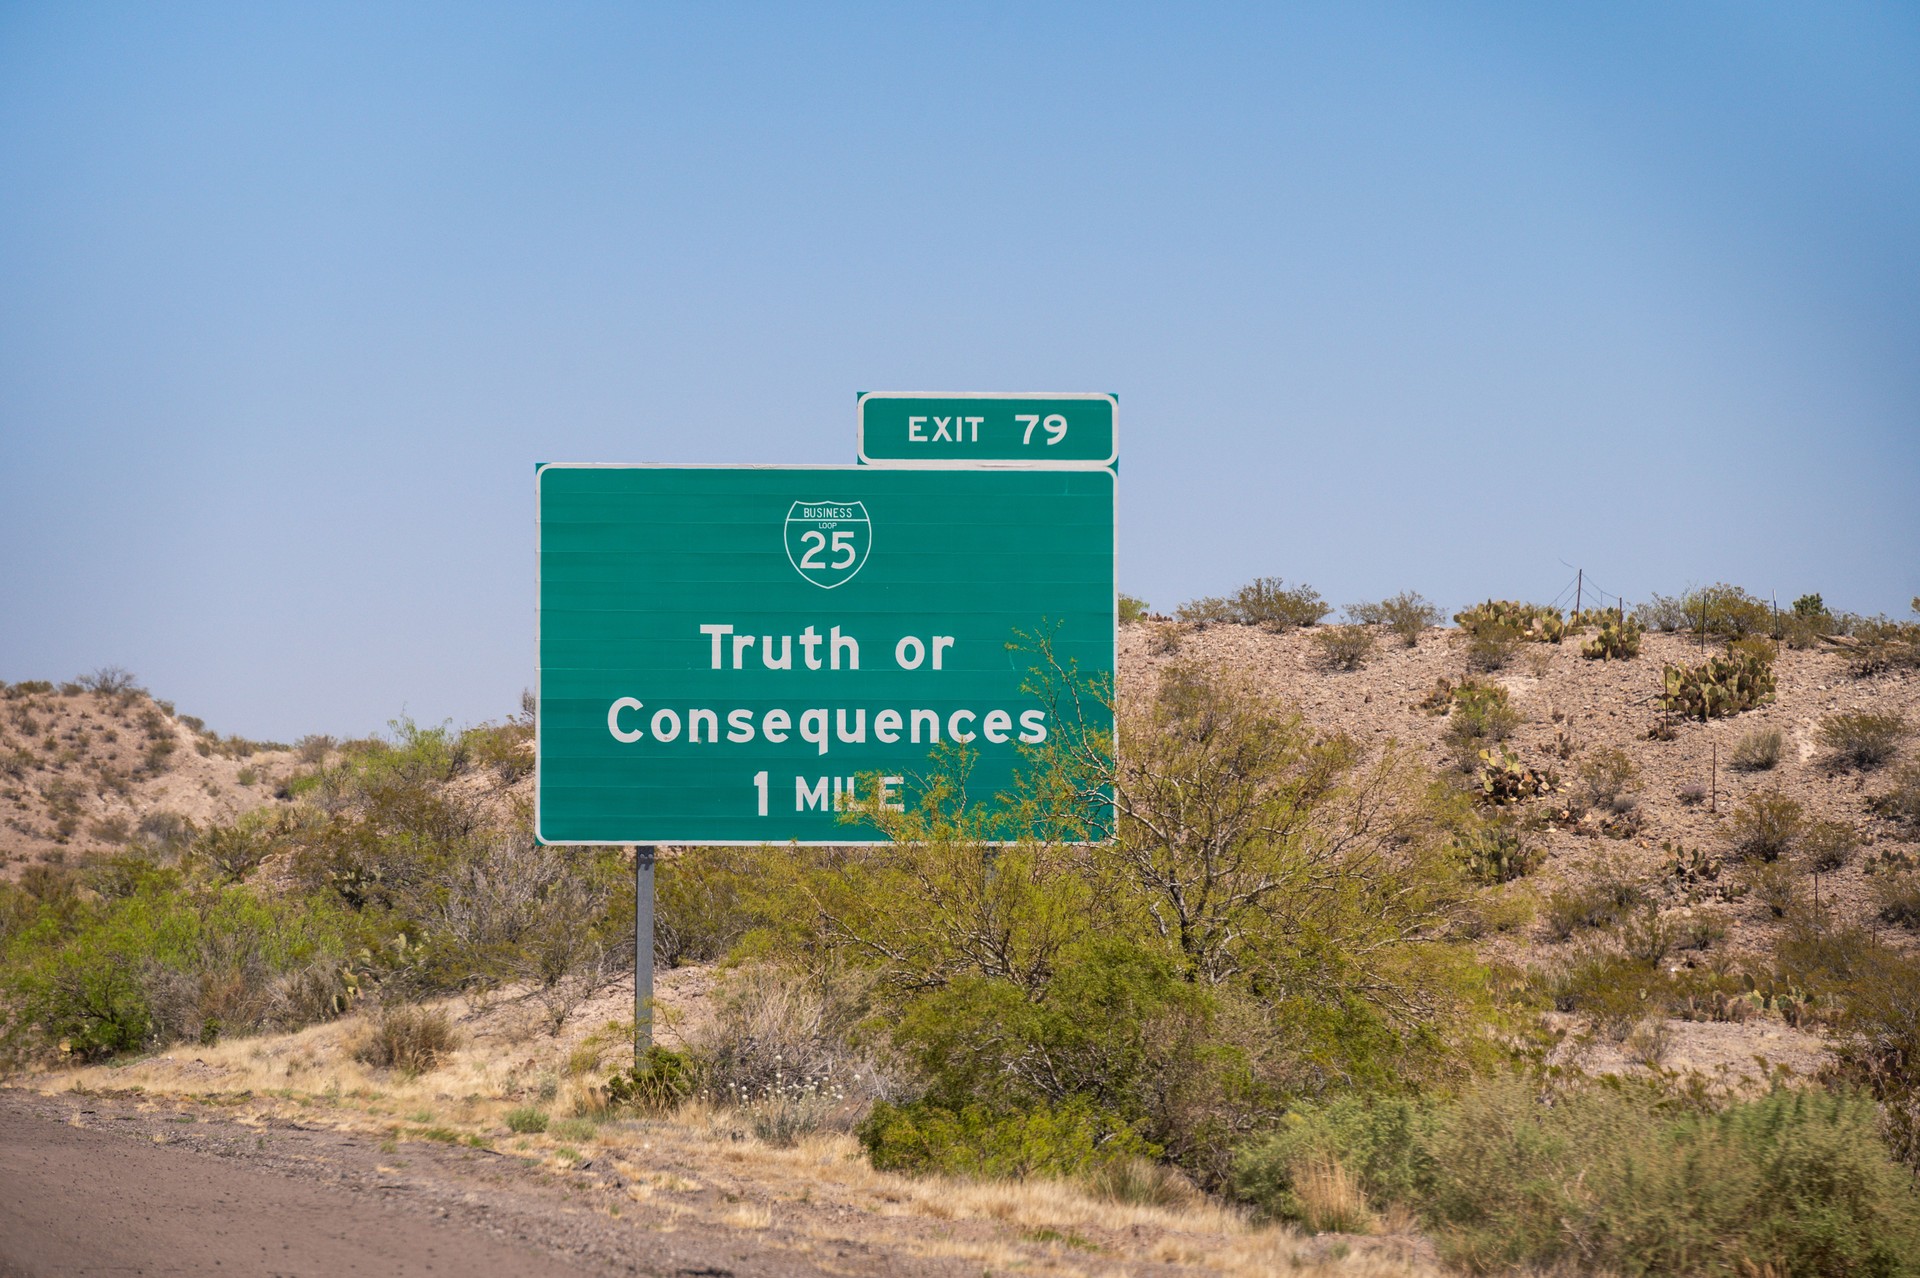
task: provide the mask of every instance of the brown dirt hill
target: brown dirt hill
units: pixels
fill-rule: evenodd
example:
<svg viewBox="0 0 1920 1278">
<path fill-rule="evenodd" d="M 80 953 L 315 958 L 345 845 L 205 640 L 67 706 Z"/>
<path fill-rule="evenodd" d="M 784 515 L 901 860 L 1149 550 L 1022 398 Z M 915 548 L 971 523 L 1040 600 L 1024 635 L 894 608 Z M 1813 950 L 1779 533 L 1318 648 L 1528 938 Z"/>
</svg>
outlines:
<svg viewBox="0 0 1920 1278">
<path fill-rule="evenodd" d="M 185 839 L 192 829 L 231 821 L 249 811 L 285 802 L 278 792 L 301 763 L 299 751 L 206 732 L 203 724 L 137 688 L 105 693 L 41 682 L 0 685 L 0 875 L 16 879 L 29 865 L 107 853 L 138 838 L 158 844 Z"/>
<path fill-rule="evenodd" d="M 1552 892 L 1605 875 L 1640 884 L 1668 924 L 1708 911 L 1725 924 L 1726 938 L 1684 962 L 1765 962 L 1786 924 L 1754 890 L 1730 902 L 1692 903 L 1668 873 L 1671 843 L 1724 860 L 1721 882 L 1739 888 L 1751 871 L 1728 854 L 1734 813 L 1748 796 L 1777 793 L 1801 805 L 1806 820 L 1839 823 L 1858 832 L 1861 843 L 1845 865 L 1815 877 L 1801 858 L 1789 858 L 1790 889 L 1801 902 L 1817 898 L 1840 921 L 1866 923 L 1903 949 L 1917 943 L 1912 933 L 1879 921 L 1878 882 L 1866 867 L 1886 855 L 1920 857 L 1914 829 L 1875 813 L 1872 802 L 1891 785 L 1888 768 L 1866 773 L 1835 765 L 1820 745 L 1819 726 L 1828 715 L 1863 712 L 1894 714 L 1920 729 L 1920 675 L 1910 668 L 1855 678 L 1843 653 L 1783 650 L 1776 659 L 1777 695 L 1770 704 L 1723 720 L 1674 723 L 1671 740 L 1649 735 L 1660 716 L 1655 701 L 1666 664 L 1696 664 L 1719 649 L 1680 635 L 1648 634 L 1637 658 L 1607 662 L 1582 658 L 1578 642 L 1524 645 L 1506 669 L 1478 678 L 1502 685 L 1523 719 L 1506 745 L 1528 766 L 1557 773 L 1565 790 L 1574 785 L 1583 762 L 1606 750 L 1621 750 L 1635 765 L 1631 811 L 1605 832 L 1594 823 L 1545 820 L 1557 797 L 1533 800 L 1517 809 L 1543 859 L 1538 871 L 1498 891 L 1513 906 L 1479 943 L 1484 956 L 1532 969 L 1562 960 L 1599 939 L 1590 932 L 1556 942 L 1539 914 Z M 1172 661 L 1196 661 L 1240 671 L 1301 712 L 1313 726 L 1381 747 L 1391 740 L 1414 751 L 1436 772 L 1458 767 L 1456 750 L 1445 740 L 1449 720 L 1420 705 L 1439 680 L 1465 678 L 1465 635 L 1450 629 L 1429 629 L 1411 649 L 1384 635 L 1367 663 L 1354 672 L 1329 669 L 1313 631 L 1149 621 L 1123 626 L 1119 642 L 1122 689 L 1149 679 Z M 1753 1073 L 1755 1054 L 1804 1072 L 1819 1066 L 1821 1041 L 1764 1016 L 1747 1025 L 1679 1024 L 1667 1065 L 1713 1072 Z M 1767 771 L 1737 771 L 1729 765 L 1736 743 L 1762 729 L 1778 729 L 1785 737 L 1778 764 Z M 1620 1047 L 1603 1039 L 1587 1045 L 1586 1068 L 1606 1070 L 1622 1066 Z M 1908 738 L 1901 758 L 1920 758 L 1920 739 Z"/>
</svg>

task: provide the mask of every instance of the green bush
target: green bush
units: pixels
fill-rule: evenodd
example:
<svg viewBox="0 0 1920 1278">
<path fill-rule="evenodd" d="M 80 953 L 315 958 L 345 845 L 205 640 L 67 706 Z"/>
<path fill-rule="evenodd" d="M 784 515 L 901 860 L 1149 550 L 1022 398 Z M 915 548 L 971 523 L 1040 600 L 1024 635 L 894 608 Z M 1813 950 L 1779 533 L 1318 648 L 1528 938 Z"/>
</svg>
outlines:
<svg viewBox="0 0 1920 1278">
<path fill-rule="evenodd" d="M 1150 610 L 1150 606 L 1145 600 L 1120 592 L 1117 602 L 1118 621 L 1122 625 L 1134 623 L 1143 620 Z"/>
<path fill-rule="evenodd" d="M 1579 1085 L 1552 1089 L 1517 1078 L 1476 1083 L 1455 1101 L 1343 1101 L 1300 1108 L 1280 1132 L 1242 1148 L 1234 1180 L 1243 1196 L 1276 1217 L 1293 1214 L 1297 1175 L 1317 1159 L 1333 1158 L 1354 1175 L 1376 1205 L 1409 1208 L 1435 1234 L 1443 1259 L 1474 1273 L 1555 1267 L 1631 1275 L 1776 1273 L 1799 1275 L 1912 1274 L 1920 1253 L 1920 1214 L 1910 1181 L 1877 1137 L 1873 1102 L 1856 1096 L 1784 1091 L 1718 1108 L 1687 1109 L 1651 1087 Z"/>
<path fill-rule="evenodd" d="M 271 1027 L 290 1028 L 337 1013 L 346 990 L 345 961 L 364 937 L 354 920 L 325 899 L 261 896 L 243 887 L 186 886 L 178 873 L 142 870 L 110 882 L 117 861 L 99 872 L 100 899 L 89 901 L 66 895 L 43 901 L 18 920 L 0 955 L 0 993 L 14 1012 L 7 1034 L 18 1052 L 58 1043 L 85 1059 L 181 1040 L 199 1041 Z"/>
<path fill-rule="evenodd" d="M 1800 837 L 1799 846 L 1810 868 L 1819 873 L 1827 873 L 1845 867 L 1862 842 L 1861 835 L 1855 827 L 1844 823 L 1823 821 L 1807 826 Z"/>
<path fill-rule="evenodd" d="M 1531 873 L 1544 858 L 1544 852 L 1529 843 L 1517 822 L 1503 819 L 1474 821 L 1455 836 L 1454 844 L 1468 876 L 1478 883 L 1493 885 L 1509 882 Z"/>
<path fill-rule="evenodd" d="M 1495 743 L 1507 740 L 1525 718 L 1512 707 L 1508 691 L 1504 686 L 1467 679 L 1450 689 L 1447 712 L 1449 720 L 1445 734 L 1446 740 L 1461 760 L 1470 762 L 1480 751 Z"/>
<path fill-rule="evenodd" d="M 1678 599 L 1654 594 L 1651 601 L 1635 610 L 1635 617 L 1649 628 L 1668 632 L 1686 630 L 1698 634 L 1735 638 L 1751 634 L 1767 634 L 1773 630 L 1774 610 L 1770 604 L 1738 587 L 1722 583 L 1702 588 L 1691 589 Z"/>
<path fill-rule="evenodd" d="M 1729 835 L 1732 850 L 1740 857 L 1767 862 L 1779 860 L 1794 850 L 1803 834 L 1805 825 L 1802 807 L 1798 802 L 1777 792 L 1756 792 L 1742 802 L 1733 814 Z"/>
<path fill-rule="evenodd" d="M 1611 926 L 1625 917 L 1628 912 L 1647 902 L 1647 893 L 1643 886 L 1611 870 L 1603 870 L 1588 881 L 1563 888 L 1549 894 L 1542 918 L 1549 937 L 1557 941 L 1566 940 L 1578 929 Z"/>
<path fill-rule="evenodd" d="M 1836 764 L 1867 771 L 1879 768 L 1894 758 L 1902 741 L 1911 731 L 1903 716 L 1892 713 L 1858 712 L 1828 715 L 1821 722 L 1817 733 Z"/>
<path fill-rule="evenodd" d="M 1367 627 L 1360 625 L 1340 625 L 1317 630 L 1313 636 L 1323 661 L 1331 669 L 1351 671 L 1359 669 L 1371 654 L 1375 643 L 1374 635 Z"/>
<path fill-rule="evenodd" d="M 646 1113 L 666 1113 L 676 1109 L 693 1095 L 699 1079 L 698 1064 L 691 1055 L 655 1045 L 649 1046 L 641 1064 L 633 1069 L 613 1073 L 606 1082 L 607 1099 L 612 1106 L 633 1108 Z"/>
<path fill-rule="evenodd" d="M 1348 605 L 1344 611 L 1351 621 L 1358 624 L 1383 626 L 1399 637 L 1406 648 L 1415 647 L 1425 630 L 1440 623 L 1443 617 L 1441 610 L 1416 592 L 1402 592 L 1382 601 Z"/>
<path fill-rule="evenodd" d="M 1595 751 L 1582 761 L 1576 772 L 1576 802 L 1583 810 L 1613 811 L 1635 791 L 1638 769 L 1626 753 L 1616 748 L 1604 748 Z"/>
<path fill-rule="evenodd" d="M 876 1169 L 921 1174 L 938 1173 L 984 1179 L 1088 1176 L 1111 1164 L 1158 1157 L 1160 1149 L 1145 1140 L 1120 1116 L 1099 1109 L 1078 1095 L 1053 1106 L 998 1112 L 978 1103 L 954 1109 L 924 1100 L 901 1106 L 879 1101 L 857 1132 Z"/>
<path fill-rule="evenodd" d="M 1873 810 L 1888 817 L 1905 823 L 1912 827 L 1920 828 L 1920 762 L 1910 762 L 1895 770 L 1891 778 L 1891 787 L 1885 794 L 1877 796 L 1870 802 Z"/>
<path fill-rule="evenodd" d="M 1260 577 L 1244 586 L 1230 597 L 1203 597 L 1182 605 L 1175 611 L 1179 620 L 1206 623 L 1225 622 L 1247 625 L 1258 625 L 1281 630 L 1315 625 L 1332 610 L 1312 587 L 1304 585 L 1290 588 L 1279 577 Z"/>
</svg>

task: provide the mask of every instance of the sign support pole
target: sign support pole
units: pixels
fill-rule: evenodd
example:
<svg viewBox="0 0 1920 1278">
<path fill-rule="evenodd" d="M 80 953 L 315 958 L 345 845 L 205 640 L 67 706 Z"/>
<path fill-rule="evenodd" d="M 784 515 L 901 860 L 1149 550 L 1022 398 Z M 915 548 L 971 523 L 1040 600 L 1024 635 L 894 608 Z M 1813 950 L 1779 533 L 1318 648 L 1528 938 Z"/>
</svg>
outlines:
<svg viewBox="0 0 1920 1278">
<path fill-rule="evenodd" d="M 634 986 L 634 1067 L 637 1072 L 645 1067 L 647 1054 L 652 1045 L 652 1025 L 654 990 L 654 873 L 656 848 L 652 845 L 635 845 L 634 850 L 635 881 Z"/>
</svg>

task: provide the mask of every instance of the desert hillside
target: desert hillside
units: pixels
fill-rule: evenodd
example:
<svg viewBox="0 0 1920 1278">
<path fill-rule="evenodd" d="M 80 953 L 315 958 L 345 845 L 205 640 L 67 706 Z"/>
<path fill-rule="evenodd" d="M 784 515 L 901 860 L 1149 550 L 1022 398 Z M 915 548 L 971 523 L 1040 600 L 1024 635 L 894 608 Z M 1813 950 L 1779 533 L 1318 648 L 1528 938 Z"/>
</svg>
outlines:
<svg viewBox="0 0 1920 1278">
<path fill-rule="evenodd" d="M 530 837 L 532 711 L 460 732 L 399 723 L 391 739 L 269 747 L 219 738 L 121 680 L 0 689 L 10 882 L 0 883 L 0 1029 L 15 1084 L 122 1110 L 115 1123 L 186 1119 L 324 1130 L 341 1165 L 436 1144 L 417 1161 L 440 1195 L 468 1194 L 457 1150 L 504 1156 L 529 1175 L 497 1209 L 538 1218 L 537 1180 L 594 1214 L 593 1247 L 633 1247 L 633 1225 L 741 1234 L 783 1256 L 862 1255 L 854 1272 L 947 1271 L 952 1260 L 1071 1273 L 1540 1271 L 1895 1273 L 1920 1247 L 1920 1098 L 1908 1065 L 1920 1044 L 1920 632 L 1912 624 L 1830 618 L 1766 634 L 1665 631 L 1491 603 L 1454 628 L 1238 616 L 1204 600 L 1184 618 L 1132 618 L 1120 635 L 1118 787 L 1128 814 L 1114 843 L 1091 851 L 1058 837 L 988 852 L 955 813 L 901 814 L 884 849 L 664 849 L 657 879 L 655 1050 L 630 1070 L 632 861 L 627 849 L 543 848 Z"/>
<path fill-rule="evenodd" d="M 74 682 L 24 681 L 0 687 L 0 867 L 0 873 L 15 879 L 27 865 L 102 855 L 140 841 L 184 847 L 194 831 L 232 821 L 247 812 L 289 800 L 284 784 L 298 766 L 321 759 L 330 743 L 309 739 L 301 749 L 221 735 L 138 686 L 125 672 L 103 671 Z"/>
</svg>

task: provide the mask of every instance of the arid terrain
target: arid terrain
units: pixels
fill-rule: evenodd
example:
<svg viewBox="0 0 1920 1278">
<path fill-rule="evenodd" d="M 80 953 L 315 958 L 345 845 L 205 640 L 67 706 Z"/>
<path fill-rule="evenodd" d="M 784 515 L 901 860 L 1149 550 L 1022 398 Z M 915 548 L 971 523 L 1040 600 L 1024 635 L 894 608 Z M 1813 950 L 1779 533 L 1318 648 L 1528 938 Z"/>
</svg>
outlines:
<svg viewBox="0 0 1920 1278">
<path fill-rule="evenodd" d="M 1035 1273 L 1082 1274 L 1435 1273 L 1433 1246 L 1406 1220 L 1384 1219 L 1371 1234 L 1305 1234 L 1196 1193 L 1154 1205 L 1110 1201 L 1060 1181 L 975 1182 L 877 1172 L 843 1130 L 767 1139 L 766 1118 L 702 1095 L 669 1117 L 613 1113 L 596 1081 L 627 1058 L 632 980 L 604 981 L 553 1025 L 550 1007 L 513 984 L 439 1001 L 457 1036 L 437 1068 L 416 1075 L 364 1063 L 352 1046 L 366 1022 L 358 1012 L 288 1033 L 226 1037 L 88 1064 L 42 1060 L 11 1077 L 0 1141 L 0 1274 L 126 1271 L 379 1272 L 750 1274 Z M 1520 717 L 1504 746 L 1569 790 L 1586 759 L 1617 750 L 1633 765 L 1610 806 L 1528 824 L 1540 864 L 1494 890 L 1473 943 L 1491 970 L 1525 974 L 1589 942 L 1552 934 L 1540 917 L 1553 892 L 1613 874 L 1648 886 L 1650 917 L 1672 926 L 1711 914 L 1712 941 L 1664 960 L 1676 965 L 1764 959 L 1786 923 L 1759 891 L 1690 899 L 1668 871 L 1679 848 L 1724 856 L 1733 812 L 1755 793 L 1795 800 L 1809 820 L 1850 826 L 1860 841 L 1844 861 L 1788 885 L 1909 952 L 1913 934 L 1880 922 L 1872 864 L 1884 854 L 1914 854 L 1913 830 L 1874 808 L 1887 774 L 1846 768 L 1828 756 L 1818 733 L 1825 716 L 1870 710 L 1920 724 L 1920 679 L 1911 668 L 1857 677 L 1838 650 L 1781 651 L 1773 701 L 1725 720 L 1673 723 L 1655 711 L 1662 666 L 1701 659 L 1695 640 L 1652 633 L 1632 660 L 1583 660 L 1576 644 L 1529 644 L 1494 675 Z M 298 799 L 296 779 L 327 761 L 332 742 L 276 749 L 223 741 L 140 693 L 11 688 L 0 705 L 5 874 L 16 881 L 34 865 L 79 865 L 144 837 L 148 847 Z M 1439 680 L 1464 677 L 1461 633 L 1432 628 L 1411 648 L 1385 639 L 1358 670 L 1331 669 L 1313 632 L 1149 620 L 1121 630 L 1122 690 L 1140 687 L 1173 662 L 1233 669 L 1325 731 L 1411 752 L 1436 773 L 1458 772 L 1460 755 L 1429 695 Z M 1734 1093 L 1819 1076 L 1830 1050 L 1821 1028 L 1756 1003 L 1749 1014 L 1669 1018 L 1654 1057 L 1572 1013 L 1543 1012 L 1535 1028 L 1551 1061 L 1593 1073 L 1692 1075 Z M 724 971 L 699 963 L 661 973 L 660 1038 L 671 1047 L 698 1041 Z M 1779 729 L 1785 746 L 1770 769 L 1733 768 L 1736 743 L 1758 730 Z M 534 1131 L 513 1117 L 531 1105 L 554 1117 Z"/>
</svg>

